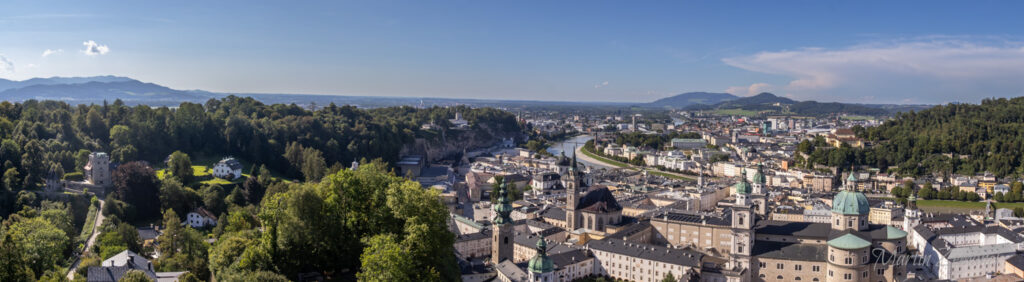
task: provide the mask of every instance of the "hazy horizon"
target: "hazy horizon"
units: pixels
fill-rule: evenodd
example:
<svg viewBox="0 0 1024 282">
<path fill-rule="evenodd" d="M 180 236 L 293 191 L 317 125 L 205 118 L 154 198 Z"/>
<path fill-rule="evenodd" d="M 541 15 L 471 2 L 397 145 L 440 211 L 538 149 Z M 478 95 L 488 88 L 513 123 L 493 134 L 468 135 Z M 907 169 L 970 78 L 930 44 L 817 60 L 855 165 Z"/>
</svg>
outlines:
<svg viewBox="0 0 1024 282">
<path fill-rule="evenodd" d="M 956 6 L 948 2 L 765 3 L 675 2 L 635 5 L 613 2 L 535 2 L 494 3 L 463 1 L 436 3 L 408 2 L 309 2 L 289 3 L 239 1 L 188 3 L 151 3 L 120 1 L 92 3 L 72 1 L 57 4 L 15 1 L 0 12 L 0 45 L 0 78 L 22 80 L 34 77 L 118 75 L 182 90 L 196 89 L 222 93 L 257 93 L 555 101 L 648 102 L 686 92 L 725 92 L 744 97 L 766 91 L 797 100 L 878 104 L 937 104 L 951 102 L 977 102 L 984 98 L 1024 96 L 1024 46 L 1023 21 L 1014 13 L 1024 7 L 1022 2 L 987 2 Z"/>
</svg>

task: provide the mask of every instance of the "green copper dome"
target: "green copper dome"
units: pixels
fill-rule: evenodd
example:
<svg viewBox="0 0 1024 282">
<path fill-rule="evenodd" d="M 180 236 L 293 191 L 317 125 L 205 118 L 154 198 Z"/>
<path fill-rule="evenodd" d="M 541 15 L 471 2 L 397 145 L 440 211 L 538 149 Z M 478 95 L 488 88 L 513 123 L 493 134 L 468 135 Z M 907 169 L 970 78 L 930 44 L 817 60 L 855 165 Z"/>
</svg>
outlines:
<svg viewBox="0 0 1024 282">
<path fill-rule="evenodd" d="M 847 181 L 852 182 L 856 182 L 857 180 L 856 176 L 855 178 L 855 173 L 851 171 L 847 179 Z"/>
<path fill-rule="evenodd" d="M 832 212 L 844 215 L 867 215 L 870 211 L 868 200 L 864 194 L 860 192 L 845 190 L 843 190 L 836 195 L 833 200 Z"/>
<path fill-rule="evenodd" d="M 763 166 L 762 164 L 758 164 L 757 170 L 754 176 L 753 177 L 753 183 L 764 184 L 766 183 L 766 179 L 764 174 L 763 173 Z"/>
<path fill-rule="evenodd" d="M 750 194 L 752 189 L 750 184 L 747 180 L 746 178 L 746 174 L 745 170 L 743 170 L 742 175 L 740 181 L 734 185 L 735 193 L 738 194 Z"/>
<path fill-rule="evenodd" d="M 495 211 L 495 216 L 493 220 L 493 224 L 501 224 L 512 223 L 510 216 L 513 209 L 509 201 L 507 190 L 507 180 L 503 180 L 499 187 L 499 197 L 497 202 L 492 209 Z"/>
<path fill-rule="evenodd" d="M 854 250 L 869 247 L 871 243 L 855 235 L 851 234 L 846 234 L 840 237 L 827 241 L 828 245 L 837 248 L 847 250 Z"/>
<path fill-rule="evenodd" d="M 886 239 L 889 240 L 899 239 L 907 237 L 908 233 L 902 230 L 896 228 L 892 226 L 886 226 Z"/>
<path fill-rule="evenodd" d="M 547 244 L 543 236 L 541 236 L 536 245 L 537 250 L 537 254 L 529 261 L 528 268 L 528 272 L 539 273 L 546 273 L 553 272 L 554 268 L 552 259 L 547 256 L 546 253 Z"/>
</svg>

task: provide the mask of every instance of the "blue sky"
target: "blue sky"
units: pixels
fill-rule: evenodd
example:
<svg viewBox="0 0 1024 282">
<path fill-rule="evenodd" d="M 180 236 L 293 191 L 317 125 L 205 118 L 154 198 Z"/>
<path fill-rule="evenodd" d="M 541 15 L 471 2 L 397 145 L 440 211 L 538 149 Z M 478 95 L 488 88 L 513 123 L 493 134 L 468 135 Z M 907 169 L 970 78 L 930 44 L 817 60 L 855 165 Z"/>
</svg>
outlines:
<svg viewBox="0 0 1024 282">
<path fill-rule="evenodd" d="M 798 99 L 869 103 L 909 103 L 976 102 L 983 98 L 1024 96 L 1024 8 L 1022 1 L 947 2 L 943 1 L 709 1 L 705 2 L 603 1 L 233 1 L 72 1 L 62 2 L 14 0 L 0 4 L 0 78 L 15 79 L 56 76 L 122 75 L 175 88 L 244 93 L 300 93 L 385 96 L 418 96 L 546 100 L 647 101 L 688 91 L 728 92 L 743 96 L 768 91 Z"/>
</svg>

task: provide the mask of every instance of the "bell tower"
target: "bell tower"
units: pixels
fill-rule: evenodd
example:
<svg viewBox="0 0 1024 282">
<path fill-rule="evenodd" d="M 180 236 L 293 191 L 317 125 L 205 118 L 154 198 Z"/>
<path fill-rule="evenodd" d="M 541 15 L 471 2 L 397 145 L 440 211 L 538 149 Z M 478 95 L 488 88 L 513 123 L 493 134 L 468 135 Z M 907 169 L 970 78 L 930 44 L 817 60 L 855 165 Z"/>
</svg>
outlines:
<svg viewBox="0 0 1024 282">
<path fill-rule="evenodd" d="M 576 206 L 577 206 L 580 188 L 579 173 L 577 165 L 577 157 L 574 149 L 571 162 L 566 177 L 568 178 L 566 182 L 567 185 L 566 190 L 567 194 L 566 201 L 566 224 L 570 232 L 580 227 Z"/>
<path fill-rule="evenodd" d="M 514 237 L 514 229 L 513 222 L 510 215 L 513 209 L 508 198 L 507 183 L 507 179 L 502 181 L 499 187 L 499 195 L 498 202 L 493 206 L 494 213 L 494 217 L 492 221 L 492 247 L 491 262 L 496 265 L 504 260 L 509 260 L 513 259 Z"/>
<path fill-rule="evenodd" d="M 750 273 L 751 253 L 754 235 L 753 228 L 755 221 L 755 216 L 752 207 L 750 196 L 751 190 L 751 186 L 746 177 L 746 171 L 744 170 L 739 182 L 734 185 L 735 194 L 735 202 L 731 208 L 732 214 L 732 221 L 731 228 L 732 236 L 730 253 L 732 258 L 731 262 L 734 268 L 748 269 L 744 273 Z"/>
</svg>

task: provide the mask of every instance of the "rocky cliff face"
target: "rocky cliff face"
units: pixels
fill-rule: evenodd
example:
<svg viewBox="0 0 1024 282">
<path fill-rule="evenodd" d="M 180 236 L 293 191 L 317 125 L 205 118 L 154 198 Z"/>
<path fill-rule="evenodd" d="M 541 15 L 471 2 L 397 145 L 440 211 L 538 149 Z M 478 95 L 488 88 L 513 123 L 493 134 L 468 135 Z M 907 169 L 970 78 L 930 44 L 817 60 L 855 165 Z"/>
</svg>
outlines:
<svg viewBox="0 0 1024 282">
<path fill-rule="evenodd" d="M 481 125 L 476 128 L 466 129 L 451 129 L 445 130 L 436 137 L 432 138 L 416 138 L 414 144 L 408 144 L 402 148 L 400 155 L 423 155 L 429 163 L 445 159 L 458 159 L 466 151 L 470 151 L 500 145 L 505 139 L 512 138 L 517 144 L 525 139 L 523 133 L 519 131 L 498 131 L 484 125 Z"/>
</svg>

